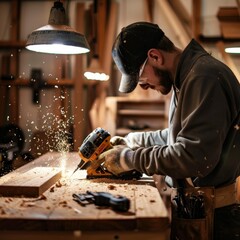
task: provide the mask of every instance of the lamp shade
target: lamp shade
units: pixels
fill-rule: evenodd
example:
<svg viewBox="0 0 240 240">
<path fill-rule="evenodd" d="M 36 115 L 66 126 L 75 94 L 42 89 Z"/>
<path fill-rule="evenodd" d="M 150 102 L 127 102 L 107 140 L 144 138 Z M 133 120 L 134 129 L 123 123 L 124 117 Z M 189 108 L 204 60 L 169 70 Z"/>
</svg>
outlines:
<svg viewBox="0 0 240 240">
<path fill-rule="evenodd" d="M 65 10 L 62 3 L 58 1 L 59 2 L 54 2 L 54 5 L 51 10 L 48 25 L 44 26 L 33 31 L 28 37 L 26 45 L 26 48 L 30 50 L 43 53 L 62 54 L 80 54 L 89 52 L 90 48 L 88 43 L 84 35 L 76 31 L 66 24 L 66 19 Z"/>
<path fill-rule="evenodd" d="M 239 43 L 239 46 L 230 47 L 226 47 L 225 50 L 225 52 L 229 53 L 240 54 L 240 46 L 239 48 L 240 44 Z"/>
<path fill-rule="evenodd" d="M 99 59 L 97 55 L 95 55 L 91 60 L 90 65 L 86 70 L 84 74 L 84 75 L 88 80 L 92 80 L 105 81 L 109 80 L 109 75 L 106 74 L 103 70 L 100 65 Z"/>
</svg>

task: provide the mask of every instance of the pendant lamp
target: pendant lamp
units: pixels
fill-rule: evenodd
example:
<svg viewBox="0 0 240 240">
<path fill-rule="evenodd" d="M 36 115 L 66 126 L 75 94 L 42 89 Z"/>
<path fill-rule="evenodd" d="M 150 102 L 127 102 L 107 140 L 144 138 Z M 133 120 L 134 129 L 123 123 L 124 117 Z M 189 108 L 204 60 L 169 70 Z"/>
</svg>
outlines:
<svg viewBox="0 0 240 240">
<path fill-rule="evenodd" d="M 98 55 L 94 55 L 91 60 L 89 67 L 86 70 L 84 74 L 85 77 L 89 80 L 94 80 L 105 81 L 109 80 L 109 75 L 106 74 L 103 70 L 100 64 L 100 61 Z"/>
<path fill-rule="evenodd" d="M 230 53 L 236 54 L 240 54 L 240 47 L 239 46 L 240 44 L 238 44 L 238 46 L 227 47 L 225 48 L 225 52 Z"/>
<path fill-rule="evenodd" d="M 98 42 L 97 33 L 97 15 L 98 1 L 96 0 L 94 0 L 94 4 L 93 23 L 93 32 L 94 36 L 93 41 L 93 55 L 89 66 L 86 70 L 84 74 L 85 77 L 89 80 L 105 81 L 109 80 L 109 75 L 106 74 L 103 69 L 100 63 L 100 61 L 98 53 L 98 47 L 97 40 Z"/>
<path fill-rule="evenodd" d="M 51 9 L 48 24 L 44 26 L 33 31 L 28 37 L 26 45 L 26 48 L 30 50 L 42 53 L 59 54 L 81 54 L 89 52 L 90 48 L 88 43 L 84 35 L 76 31 L 67 25 L 65 10 L 62 3 L 59 1 L 55 1 L 54 5 Z"/>
</svg>

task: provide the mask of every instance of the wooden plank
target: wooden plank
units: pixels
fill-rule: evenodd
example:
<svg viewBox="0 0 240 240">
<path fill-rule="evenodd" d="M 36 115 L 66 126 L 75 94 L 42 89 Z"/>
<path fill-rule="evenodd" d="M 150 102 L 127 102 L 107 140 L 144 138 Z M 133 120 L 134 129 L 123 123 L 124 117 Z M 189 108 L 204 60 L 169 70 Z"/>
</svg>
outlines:
<svg viewBox="0 0 240 240">
<path fill-rule="evenodd" d="M 192 5 L 192 34 L 193 38 L 195 38 L 198 42 L 199 40 L 199 36 L 201 35 L 202 31 L 201 21 L 202 5 L 202 0 L 195 0 L 193 4 Z"/>
<path fill-rule="evenodd" d="M 171 25 L 172 28 L 175 33 L 176 37 L 179 39 L 179 43 L 181 47 L 186 47 L 188 43 L 189 43 L 191 39 L 180 20 L 179 20 L 177 16 L 171 7 L 167 0 L 157 0 L 156 3 L 156 7 L 162 9 L 162 11 L 165 15 Z"/>
<path fill-rule="evenodd" d="M 221 21 L 220 24 L 221 31 L 224 38 L 235 39 L 239 40 L 240 39 L 240 35 L 239 31 L 236 30 L 240 28 L 240 22 L 237 22 Z"/>
<path fill-rule="evenodd" d="M 135 186 L 135 198 L 136 210 L 137 224 L 138 222 L 137 228 L 140 229 L 151 230 L 156 229 L 156 227 L 160 230 L 166 229 L 169 225 L 168 214 L 167 210 L 159 193 L 154 186 L 138 185 L 140 186 Z M 159 225 L 160 221 L 162 223 Z"/>
<path fill-rule="evenodd" d="M 76 172 L 70 179 L 69 175 L 62 179 L 44 193 L 45 199 L 3 198 L 0 197 L 0 230 L 43 230 L 54 231 L 61 230 L 70 231 L 74 230 L 89 231 L 106 231 L 113 230 L 126 231 L 141 230 L 142 227 L 148 231 L 165 231 L 168 220 L 164 206 L 162 202 L 157 189 L 148 184 L 153 184 L 152 180 L 135 181 L 137 180 L 128 181 L 108 179 L 99 179 L 85 180 L 86 174 L 84 170 Z M 82 206 L 72 199 L 72 193 L 86 193 L 87 190 L 95 192 L 100 191 L 108 192 L 116 196 L 122 195 L 130 199 L 131 203 L 129 211 L 124 213 L 116 212 L 109 208 L 102 208 L 98 207 L 93 204 Z"/>
<path fill-rule="evenodd" d="M 72 171 L 79 162 L 79 157 L 77 152 L 72 152 L 65 155 L 58 153 L 48 153 L 12 172 L 0 178 L 0 185 L 15 178 L 20 179 L 33 168 L 37 166 L 60 166 L 62 162 L 66 160 L 66 167 L 64 176 L 54 185 L 44 192 L 44 198 L 40 197 L 36 198 L 24 198 L 0 197 L 0 231 L 4 230 L 19 231 L 40 230 L 49 231 L 70 231 L 77 230 L 81 231 L 98 232 L 114 231 L 119 234 L 125 231 L 137 232 L 143 230 L 149 233 L 154 232 L 165 235 L 168 229 L 169 220 L 167 216 L 164 204 L 154 183 L 153 179 L 149 177 L 145 177 L 140 180 L 133 180 L 129 181 L 109 179 L 86 179 L 86 170 L 81 170 L 72 175 Z M 131 203 L 129 211 L 125 213 L 116 212 L 109 208 L 100 208 L 92 204 L 82 206 L 73 200 L 72 193 L 86 193 L 87 190 L 92 191 L 101 191 L 108 192 L 114 195 L 123 195 L 130 199 Z"/>
<path fill-rule="evenodd" d="M 61 171 L 59 168 L 41 167 L 36 167 L 20 175 L 19 175 L 15 177 L 13 176 L 9 181 L 5 182 L 0 185 L 0 195 L 3 196 L 12 197 L 16 196 L 33 197 L 38 197 L 61 178 Z"/>
<path fill-rule="evenodd" d="M 155 232 L 138 231 L 94 231 L 94 229 L 91 231 L 85 232 L 79 231 L 39 231 L 5 231 L 1 232 L 1 239 L 13 240 L 17 239 L 18 240 L 43 240 L 41 239 L 47 240 L 51 240 L 55 239 L 62 240 L 78 240 L 76 239 L 85 240 L 100 240 L 115 239 L 134 240 L 132 239 L 144 240 L 148 239 L 155 240 L 170 240 L 169 231 L 153 231 Z"/>
<path fill-rule="evenodd" d="M 137 110 L 131 109 L 122 109 L 118 111 L 119 116 L 120 115 L 124 115 L 143 116 L 141 115 L 148 116 L 165 116 L 165 111 L 163 110 L 141 110 L 135 109 Z"/>
<path fill-rule="evenodd" d="M 83 93 L 83 55 L 81 54 L 75 56 L 75 70 L 73 74 L 74 76 L 74 87 L 73 104 L 72 108 L 74 120 L 73 128 L 74 146 L 74 150 L 78 152 L 78 148 L 81 144 L 84 138 L 84 120 L 84 115 L 83 108 L 84 110 Z M 84 18 L 85 14 L 84 13 L 84 3 L 77 3 L 76 8 L 75 20 L 76 30 L 77 31 L 81 33 L 84 33 L 84 24 L 85 20 Z"/>
<path fill-rule="evenodd" d="M 230 22 L 234 21 L 238 21 L 240 20 L 238 8 L 236 7 L 219 7 L 219 9 L 217 15 L 218 19 L 221 21 L 230 21 Z"/>
<path fill-rule="evenodd" d="M 112 229 L 119 230 L 129 230 L 140 229 L 143 227 L 147 230 L 163 230 L 167 228 L 169 221 L 168 222 L 167 212 L 164 206 L 157 206 L 163 204 L 156 188 L 149 185 L 152 181 L 138 181 L 134 180 L 130 181 L 107 179 L 98 179 L 86 180 L 82 178 L 82 171 L 80 171 L 72 178 L 70 183 L 68 178 L 64 179 L 67 187 L 71 184 L 71 188 L 55 189 L 62 192 L 53 198 L 55 193 L 51 193 L 51 197 L 48 193 L 45 194 L 50 201 L 50 197 L 58 201 L 49 217 L 48 225 L 48 229 L 53 231 L 62 228 L 69 231 L 76 229 L 89 231 L 93 229 L 95 230 L 108 231 Z M 92 204 L 82 206 L 72 200 L 72 193 L 84 193 L 88 190 L 94 192 L 108 192 L 116 196 L 121 195 L 129 198 L 131 202 L 129 211 L 125 213 L 114 212 L 111 208 L 104 208 L 98 207 Z M 149 194 L 142 199 L 142 195 L 138 192 Z M 155 198 L 155 203 L 150 201 Z M 148 227 L 145 228 L 146 222 L 147 222 Z"/>
<path fill-rule="evenodd" d="M 236 30 L 238 30 L 240 26 L 240 22 L 239 9 L 236 7 L 220 7 L 218 12 L 217 15 L 218 18 L 220 23 L 220 27 L 222 34 L 224 38 L 237 39 L 239 39 L 240 37 L 239 31 Z"/>
<path fill-rule="evenodd" d="M 111 53 L 112 51 L 112 46 L 114 42 L 116 34 L 117 24 L 118 8 L 119 6 L 117 2 L 115 1 L 111 1 L 109 16 L 109 18 L 107 24 L 106 34 L 105 39 L 105 43 L 103 55 L 103 62 L 102 62 L 104 69 L 109 76 L 111 74 L 112 64 L 112 57 Z M 112 81 L 111 84 L 114 84 Z"/>
</svg>

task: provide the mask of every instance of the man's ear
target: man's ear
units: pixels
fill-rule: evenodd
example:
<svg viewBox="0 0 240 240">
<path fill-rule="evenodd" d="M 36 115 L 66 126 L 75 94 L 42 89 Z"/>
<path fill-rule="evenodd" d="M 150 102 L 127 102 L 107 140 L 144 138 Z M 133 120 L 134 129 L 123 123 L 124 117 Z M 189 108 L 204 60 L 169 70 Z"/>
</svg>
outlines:
<svg viewBox="0 0 240 240">
<path fill-rule="evenodd" d="M 152 64 L 153 65 L 160 65 L 158 64 L 162 65 L 164 62 L 163 56 L 158 49 L 155 49 L 153 48 L 149 50 L 148 53 L 148 58 Z"/>
</svg>

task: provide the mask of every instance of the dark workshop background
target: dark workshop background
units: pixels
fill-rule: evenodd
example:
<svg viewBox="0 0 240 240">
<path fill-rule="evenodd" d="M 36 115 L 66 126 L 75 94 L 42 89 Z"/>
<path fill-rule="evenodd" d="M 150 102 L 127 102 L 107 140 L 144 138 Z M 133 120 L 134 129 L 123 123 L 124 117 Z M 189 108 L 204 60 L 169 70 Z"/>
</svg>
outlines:
<svg viewBox="0 0 240 240">
<path fill-rule="evenodd" d="M 93 14 L 93 0 L 75 0 L 63 1 L 67 13 L 70 26 L 85 34 L 92 50 L 96 47 L 99 57 L 99 62 L 105 71 L 111 76 L 107 82 L 100 82 L 86 80 L 83 75 L 93 56 L 93 50 L 89 54 L 70 56 L 43 54 L 28 51 L 24 48 L 27 37 L 33 30 L 47 24 L 49 13 L 54 1 L 16 1 L 0 1 L 0 6 L 0 113 L 0 127 L 10 124 L 18 126 L 23 132 L 22 143 L 22 151 L 29 153 L 35 158 L 50 150 L 68 151 L 77 150 L 85 136 L 96 127 L 100 126 L 110 131 L 112 135 L 125 135 L 128 131 L 151 129 L 167 126 L 167 114 L 170 95 L 163 97 L 159 93 L 151 91 L 143 91 L 139 88 L 129 95 L 124 95 L 117 92 L 120 75 L 112 61 L 111 54 L 112 43 L 122 27 L 136 21 L 149 21 L 157 23 L 179 48 L 184 48 L 192 38 L 196 38 L 213 55 L 230 66 L 240 80 L 239 73 L 240 55 L 231 55 L 224 52 L 225 46 L 236 44 L 240 39 L 240 32 L 239 1 L 231 0 L 98 0 L 97 26 L 94 27 Z M 97 31 L 97 44 L 93 40 L 95 27 Z M 31 80 L 33 77 L 38 78 L 38 84 L 34 84 Z"/>
</svg>

